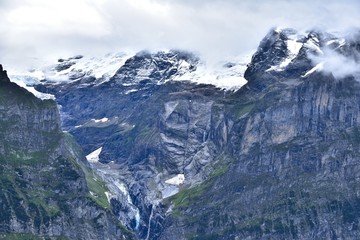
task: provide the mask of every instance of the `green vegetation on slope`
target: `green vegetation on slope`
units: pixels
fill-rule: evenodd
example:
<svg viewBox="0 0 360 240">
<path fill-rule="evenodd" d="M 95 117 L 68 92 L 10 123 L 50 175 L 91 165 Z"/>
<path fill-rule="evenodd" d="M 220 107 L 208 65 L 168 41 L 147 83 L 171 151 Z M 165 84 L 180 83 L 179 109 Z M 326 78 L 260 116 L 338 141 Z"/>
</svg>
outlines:
<svg viewBox="0 0 360 240">
<path fill-rule="evenodd" d="M 181 214 L 182 210 L 184 210 L 190 206 L 195 202 L 199 201 L 204 195 L 213 185 L 217 178 L 223 175 L 228 171 L 229 165 L 232 161 L 232 158 L 224 154 L 220 155 L 219 159 L 213 167 L 212 166 L 213 170 L 206 181 L 194 187 L 182 189 L 181 191 L 168 199 L 168 201 L 174 204 L 173 214 L 177 216 Z"/>
<path fill-rule="evenodd" d="M 109 191 L 105 184 L 101 179 L 101 178 L 94 173 L 91 169 L 82 162 L 76 161 L 75 158 L 79 158 L 79 156 L 77 156 L 81 150 L 80 146 L 76 143 L 75 139 L 68 133 L 64 133 L 64 137 L 67 145 L 69 145 L 69 149 L 73 149 L 75 150 L 71 153 L 72 157 L 70 158 L 72 163 L 78 168 L 79 168 L 84 172 L 86 181 L 89 191 L 88 195 L 87 193 L 87 197 L 88 197 L 94 201 L 100 206 L 109 210 L 110 206 L 109 202 L 105 193 Z"/>
</svg>

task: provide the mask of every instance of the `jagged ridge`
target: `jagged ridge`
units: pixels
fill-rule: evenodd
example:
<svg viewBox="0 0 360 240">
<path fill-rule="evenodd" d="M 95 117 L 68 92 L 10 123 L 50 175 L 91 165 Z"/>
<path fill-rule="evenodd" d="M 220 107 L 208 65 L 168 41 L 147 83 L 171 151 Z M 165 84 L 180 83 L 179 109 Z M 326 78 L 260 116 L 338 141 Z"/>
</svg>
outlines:
<svg viewBox="0 0 360 240">
<path fill-rule="evenodd" d="M 358 104 L 359 100 L 357 77 L 350 74 L 338 79 L 332 73 L 318 70 L 312 56 L 322 56 L 326 47 L 356 60 L 359 44 L 355 41 L 341 41 L 336 37 L 316 31 L 302 35 L 293 30 L 274 29 L 265 37 L 251 61 L 245 75 L 250 82 L 234 94 L 206 85 L 195 85 L 190 83 L 167 81 L 168 73 L 151 75 L 155 65 L 149 55 L 135 57 L 112 81 L 97 85 L 88 85 L 81 81 L 61 85 L 61 92 L 53 86 L 46 86 L 43 90 L 53 93 L 63 108 L 64 126 L 72 132 L 87 152 L 100 149 L 99 163 L 92 165 L 108 172 L 102 176 L 109 181 L 121 183 L 118 192 L 119 196 L 113 198 L 112 204 L 122 221 L 139 233 L 139 237 L 145 239 L 194 239 L 277 238 L 281 239 L 321 237 L 332 238 L 355 238 L 359 237 L 358 218 L 357 173 L 359 144 L 357 139 L 359 120 Z M 130 83 L 143 64 L 151 69 L 135 88 L 122 83 Z M 166 181 L 179 174 L 185 174 L 184 186 L 167 186 Z M 140 227 L 136 229 L 134 207 L 140 210 Z M 172 196 L 164 201 L 163 196 Z M 157 81 L 166 83 L 157 85 Z"/>
<path fill-rule="evenodd" d="M 132 235 L 121 229 L 118 221 L 106 208 L 109 204 L 104 193 L 107 188 L 91 179 L 96 178 L 84 160 L 84 155 L 72 138 L 61 131 L 59 114 L 56 103 L 51 100 L 40 100 L 30 93 L 10 81 L 0 64 L 0 185 L 2 190 L 0 194 L 0 227 L 1 237 L 12 237 L 64 239 L 129 239 Z"/>
</svg>

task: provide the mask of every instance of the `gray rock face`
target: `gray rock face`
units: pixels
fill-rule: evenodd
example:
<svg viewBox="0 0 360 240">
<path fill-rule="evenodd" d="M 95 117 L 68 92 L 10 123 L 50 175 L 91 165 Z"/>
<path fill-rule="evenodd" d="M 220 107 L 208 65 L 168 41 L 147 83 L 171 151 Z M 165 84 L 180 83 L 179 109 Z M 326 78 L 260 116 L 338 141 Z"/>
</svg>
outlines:
<svg viewBox="0 0 360 240">
<path fill-rule="evenodd" d="M 252 60 L 260 62 L 250 64 L 248 71 L 249 82 L 248 87 L 235 95 L 247 102 L 238 115 L 231 118 L 234 123 L 229 139 L 231 161 L 226 166 L 227 171 L 215 174 L 199 186 L 185 191 L 171 199 L 169 205 L 173 205 L 173 213 L 163 222 L 164 227 L 160 239 L 209 239 L 350 239 L 359 237 L 359 190 L 357 186 L 359 162 L 359 143 L 357 139 L 359 124 L 359 84 L 355 76 L 337 79 L 330 74 L 316 72 L 305 77 L 296 71 L 290 79 L 285 71 L 275 72 L 266 71 L 270 65 L 261 66 L 273 60 L 269 59 L 263 61 L 255 56 Z M 299 57 L 292 62 L 289 68 L 301 61 L 308 61 Z M 307 70 L 312 69 L 314 65 L 308 65 Z M 270 48 L 279 46 L 274 42 Z M 261 46 L 257 54 L 262 54 Z"/>
<path fill-rule="evenodd" d="M 3 71 L 3 67 L 0 63 L 0 82 L 4 83 L 9 82 L 10 82 L 9 77 L 8 79 L 7 73 L 4 69 Z"/>
<path fill-rule="evenodd" d="M 163 58 L 169 61 L 169 56 L 157 55 L 155 59 L 148 54 L 136 56 L 127 62 L 110 81 L 100 85 L 82 88 L 73 83 L 60 86 L 61 92 L 47 85 L 47 90 L 55 94 L 58 102 L 62 107 L 63 126 L 72 133 L 88 153 L 102 147 L 98 163 L 93 164 L 108 185 L 118 196 L 112 196 L 112 210 L 124 224 L 136 231 L 140 239 L 326 239 L 333 238 L 359 239 L 359 189 L 357 185 L 359 168 L 359 86 L 357 75 L 349 74 L 342 78 L 335 78 L 330 72 L 324 73 L 314 68 L 313 56 L 320 56 L 327 49 L 352 58 L 356 63 L 359 50 L 357 40 L 343 42 L 335 36 L 317 31 L 302 35 L 293 30 L 274 30 L 269 33 L 260 44 L 245 74 L 248 84 L 235 93 L 225 92 L 212 86 L 167 81 L 168 74 L 156 65 Z M 145 81 L 136 81 L 139 69 L 152 69 Z M 166 183 L 180 174 L 184 174 L 185 182 L 176 186 Z M 141 219 L 135 219 L 138 211 Z"/>
<path fill-rule="evenodd" d="M 199 60 L 196 56 L 191 53 L 173 50 L 168 52 L 159 52 L 154 54 L 144 51 L 137 54 L 133 57 L 127 60 L 124 65 L 116 73 L 112 78 L 112 81 L 121 84 L 127 84 L 131 85 L 142 84 L 149 82 L 156 83 L 163 83 L 185 73 L 195 71 Z"/>
<path fill-rule="evenodd" d="M 101 147 L 100 159 L 101 163 L 93 165 L 112 189 L 122 195 L 116 197 L 113 193 L 112 204 L 113 209 L 122 221 L 131 228 L 135 229 L 136 213 L 134 206 L 140 210 L 140 222 L 137 230 L 141 239 L 152 235 L 154 231 L 158 231 L 162 216 L 156 212 L 161 206 L 162 199 L 178 192 L 182 186 L 167 184 L 167 180 L 179 174 L 185 174 L 185 185 L 190 186 L 201 182 L 209 175 L 222 147 L 226 145 L 229 129 L 232 123 L 226 121 L 223 104 L 213 101 L 224 96 L 224 92 L 210 85 L 197 85 L 179 82 L 170 82 L 163 85 L 149 84 L 139 86 L 138 91 L 127 94 L 127 89 L 120 85 L 115 85 L 111 83 L 84 89 L 71 87 L 57 94 L 57 100 L 66 114 L 64 123 L 68 126 L 70 131 L 89 153 Z M 106 171 L 106 164 L 117 169 L 117 174 L 110 173 L 110 169 Z M 114 181 L 123 186 L 117 191 L 113 186 Z M 129 199 L 124 192 L 125 187 L 129 193 Z M 98 92 L 106 93 L 106 98 Z M 72 119 L 77 122 L 73 124 Z"/>
<path fill-rule="evenodd" d="M 108 202 L 104 194 L 105 202 L 102 201 L 100 183 L 94 187 L 91 183 L 91 177 L 92 173 L 84 159 L 83 153 L 69 135 L 65 135 L 61 130 L 59 113 L 55 102 L 51 100 L 40 100 L 26 90 L 11 82 L 2 80 L 7 77 L 3 70 L 0 85 L 0 185 L 1 189 L 0 198 L 0 229 L 1 235 L 15 237 L 23 233 L 30 238 L 37 236 L 53 238 L 64 237 L 71 239 L 130 239 L 132 235 L 121 229 L 118 220 L 103 206 Z"/>
</svg>

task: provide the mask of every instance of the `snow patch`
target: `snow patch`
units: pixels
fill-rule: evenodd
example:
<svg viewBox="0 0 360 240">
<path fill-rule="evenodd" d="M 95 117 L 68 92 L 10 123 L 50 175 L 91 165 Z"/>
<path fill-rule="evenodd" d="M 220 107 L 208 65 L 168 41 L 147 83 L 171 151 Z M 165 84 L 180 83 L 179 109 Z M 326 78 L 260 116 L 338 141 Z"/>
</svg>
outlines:
<svg viewBox="0 0 360 240">
<path fill-rule="evenodd" d="M 303 75 L 302 76 L 302 77 L 306 77 L 311 74 L 317 71 L 321 71 L 323 69 L 324 63 L 325 62 L 321 62 L 319 63 L 314 67 Z"/>
<path fill-rule="evenodd" d="M 139 91 L 137 90 L 139 89 L 129 89 L 131 90 L 127 90 L 125 93 L 125 95 L 135 92 Z"/>
<path fill-rule="evenodd" d="M 305 44 L 304 42 L 304 46 L 320 54 L 323 54 L 323 52 L 320 48 L 318 44 L 319 44 L 318 41 L 318 39 L 310 38 L 312 39 L 309 39 Z"/>
<path fill-rule="evenodd" d="M 38 68 L 26 71 L 22 70 L 20 71 L 16 70 L 12 71 L 13 75 L 10 75 L 10 78 L 24 82 L 28 86 L 39 84 L 40 82 L 45 80 L 49 83 L 56 84 L 78 80 L 85 76 L 91 76 L 96 78 L 96 84 L 98 85 L 110 80 L 111 77 L 114 76 L 118 69 L 125 64 L 126 60 L 134 55 L 131 53 L 110 53 L 99 57 L 84 56 L 78 57 L 73 57 L 58 63 L 50 66 L 43 62 L 39 63 Z M 68 63 L 73 65 L 60 71 L 56 70 L 57 64 Z"/>
<path fill-rule="evenodd" d="M 273 30 L 277 33 L 281 33 L 282 31 L 282 29 L 278 26 Z"/>
<path fill-rule="evenodd" d="M 337 47 L 341 47 L 345 45 L 346 41 L 345 39 L 340 39 L 339 42 L 339 46 Z"/>
<path fill-rule="evenodd" d="M 47 76 L 48 80 L 60 81 L 69 80 L 69 76 L 73 73 L 82 73 L 86 75 L 95 77 L 97 79 L 104 79 L 100 82 L 102 83 L 109 80 L 116 72 L 121 66 L 123 66 L 126 61 L 130 56 L 124 53 L 109 53 L 104 56 L 100 57 L 83 57 L 79 59 L 72 59 L 68 61 L 75 63 L 70 67 L 61 71 L 57 71 L 53 68 L 54 69 L 48 69 Z"/>
<path fill-rule="evenodd" d="M 102 147 L 100 147 L 100 148 L 92 152 L 86 156 L 86 158 L 88 161 L 89 162 L 94 163 L 99 161 L 99 156 L 102 150 Z"/>
<path fill-rule="evenodd" d="M 326 45 L 330 45 L 334 43 L 337 43 L 339 41 L 336 39 L 332 40 L 331 40 L 327 42 L 326 41 Z"/>
<path fill-rule="evenodd" d="M 109 203 L 110 203 L 110 201 L 113 196 L 110 192 L 106 191 L 105 194 Z"/>
<path fill-rule="evenodd" d="M 173 80 L 185 81 L 189 81 L 194 82 L 200 84 L 209 84 L 213 85 L 222 89 L 231 90 L 236 90 L 240 88 L 248 82 L 244 77 L 244 74 L 247 68 L 247 64 L 251 61 L 252 54 L 248 54 L 244 56 L 228 57 L 226 61 L 221 61 L 213 63 L 201 62 L 196 66 L 196 70 L 191 72 L 191 71 L 176 76 Z"/>
<path fill-rule="evenodd" d="M 102 122 L 103 123 L 109 121 L 109 119 L 105 117 L 101 119 L 92 119 L 92 121 L 94 121 L 96 123 Z"/>
<path fill-rule="evenodd" d="M 345 39 L 335 39 L 331 40 L 327 42 L 326 43 L 327 46 L 332 45 L 330 44 L 336 43 L 338 44 L 337 48 L 339 48 L 345 45 L 346 41 Z"/>
<path fill-rule="evenodd" d="M 39 68 L 40 69 L 15 75 L 28 85 L 40 84 L 42 80 L 52 84 L 57 84 L 78 81 L 86 77 L 95 77 L 94 82 L 90 83 L 82 83 L 81 87 L 91 84 L 99 85 L 110 80 L 125 63 L 130 58 L 134 56 L 133 54 L 117 53 L 113 53 L 100 57 L 90 57 L 84 56 L 80 58 L 75 57 L 59 61 L 59 62 L 50 66 L 43 63 Z M 167 79 L 163 79 L 157 83 L 162 84 L 165 82 L 174 80 L 185 81 L 189 81 L 200 84 L 211 84 L 217 87 L 228 90 L 237 90 L 247 83 L 244 77 L 244 73 L 247 68 L 247 64 L 251 61 L 252 53 L 248 54 L 242 56 L 234 56 L 226 57 L 223 61 L 213 62 L 208 62 L 204 61 L 193 66 L 192 63 L 185 60 L 180 60 L 176 63 L 176 58 L 169 60 L 173 66 L 173 69 L 156 70 L 162 73 L 169 70 L 177 73 Z M 148 79 L 155 67 L 156 63 L 151 63 L 148 67 L 144 67 L 138 70 L 133 82 L 127 82 L 121 83 L 125 86 L 130 86 L 137 85 L 141 80 Z M 132 89 L 125 92 L 126 95 L 137 90 Z M 58 67 L 63 65 L 64 69 Z"/>
<path fill-rule="evenodd" d="M 45 74 L 43 71 L 39 70 L 31 70 L 28 72 L 20 72 L 16 73 L 16 71 L 13 71 L 17 74 L 10 74 L 9 77 L 11 80 L 12 81 L 21 82 L 25 83 L 26 86 L 31 86 L 41 83 L 39 82 L 45 79 Z"/>
<path fill-rule="evenodd" d="M 183 174 L 180 174 L 176 175 L 176 176 L 165 181 L 165 183 L 172 185 L 178 186 L 184 183 L 185 179 L 185 175 Z"/>
<path fill-rule="evenodd" d="M 296 58 L 299 53 L 299 52 L 303 45 L 301 42 L 297 42 L 296 40 L 287 40 L 286 43 L 288 52 L 288 56 L 278 65 L 272 66 L 268 69 L 267 68 L 266 72 L 271 71 L 281 71 L 290 64 L 292 60 Z"/>
<path fill-rule="evenodd" d="M 301 42 L 298 42 L 294 40 L 288 40 L 286 41 L 287 47 L 287 49 L 290 51 L 291 55 L 296 56 L 297 56 L 300 50 L 303 45 Z"/>
<path fill-rule="evenodd" d="M 54 100 L 55 98 L 55 96 L 51 94 L 44 93 L 37 91 L 34 87 L 28 86 L 27 86 L 25 82 L 16 80 L 12 80 L 12 81 L 21 87 L 26 89 L 27 91 L 31 92 L 34 96 L 43 100 L 51 99 Z"/>
</svg>

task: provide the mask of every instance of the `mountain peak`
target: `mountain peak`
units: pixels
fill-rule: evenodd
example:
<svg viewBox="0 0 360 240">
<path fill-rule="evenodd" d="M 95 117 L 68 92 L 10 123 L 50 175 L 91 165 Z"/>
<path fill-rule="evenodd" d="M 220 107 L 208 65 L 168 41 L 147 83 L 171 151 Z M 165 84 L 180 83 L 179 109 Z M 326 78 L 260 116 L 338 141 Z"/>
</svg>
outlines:
<svg viewBox="0 0 360 240">
<path fill-rule="evenodd" d="M 0 63 L 0 82 L 10 82 L 10 79 L 8 78 L 7 71 L 2 69 L 4 68 L 3 67 Z"/>
<path fill-rule="evenodd" d="M 135 91 L 138 85 L 151 84 L 161 85 L 169 81 L 188 81 L 200 84 L 210 84 L 222 89 L 231 90 L 237 90 L 247 82 L 243 77 L 246 68 L 246 64 L 250 62 L 250 55 L 240 55 L 228 56 L 224 59 L 220 59 L 216 62 L 209 62 L 194 53 L 184 50 L 174 49 L 151 52 L 144 50 L 135 54 L 131 53 L 116 52 L 107 54 L 102 56 L 84 56 L 80 55 L 68 58 L 59 58 L 56 63 L 43 66 L 28 72 L 20 72 L 10 76 L 13 82 L 24 82 L 27 86 L 44 85 L 75 85 L 79 87 L 94 86 L 98 86 L 104 84 L 113 84 L 128 87 L 130 91 Z"/>
<path fill-rule="evenodd" d="M 320 72 L 330 73 L 339 78 L 343 77 L 344 70 L 339 69 L 339 59 L 343 59 L 351 66 L 355 66 L 348 69 L 356 70 L 345 74 L 350 75 L 357 71 L 356 62 L 357 62 L 357 44 L 351 44 L 350 39 L 340 34 L 336 34 L 317 29 L 313 29 L 305 32 L 300 32 L 293 29 L 286 29 L 274 28 L 267 34 L 261 42 L 256 52 L 253 56 L 248 68 L 245 73 L 245 78 L 249 81 L 256 81 L 255 85 L 261 89 L 265 86 L 269 79 L 281 79 L 296 78 L 300 79 L 311 75 L 316 72 Z"/>
</svg>

